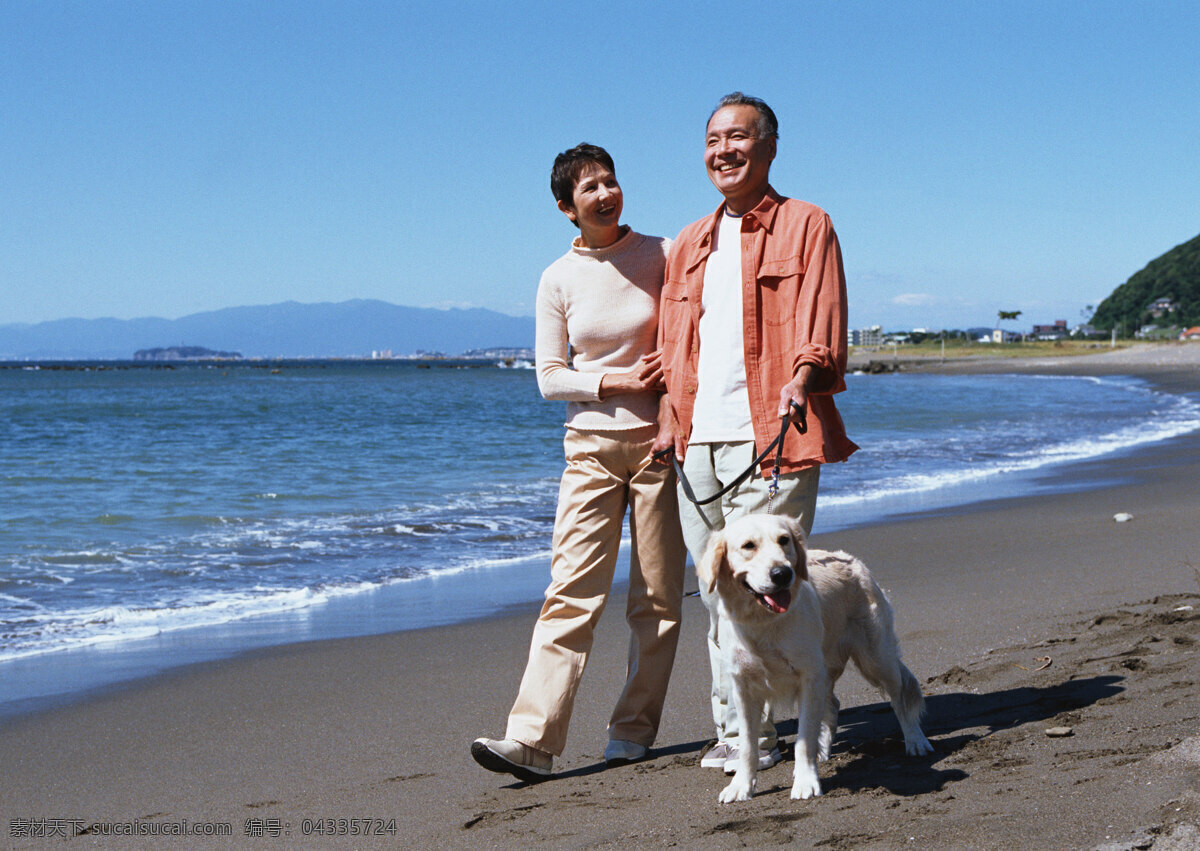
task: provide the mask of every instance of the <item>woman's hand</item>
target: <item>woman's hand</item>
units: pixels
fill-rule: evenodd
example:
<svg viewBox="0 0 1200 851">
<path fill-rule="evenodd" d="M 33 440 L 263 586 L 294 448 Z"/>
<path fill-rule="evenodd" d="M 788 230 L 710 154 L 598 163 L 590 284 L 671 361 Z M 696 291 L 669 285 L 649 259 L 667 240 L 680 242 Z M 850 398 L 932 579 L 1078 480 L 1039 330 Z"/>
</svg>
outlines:
<svg viewBox="0 0 1200 851">
<path fill-rule="evenodd" d="M 661 351 L 656 351 L 643 357 L 639 366 L 624 372 L 605 373 L 602 377 L 599 388 L 599 397 L 603 399 L 613 395 L 649 392 L 658 392 L 663 378 L 663 372 L 661 366 Z"/>
<path fill-rule="evenodd" d="M 664 373 L 662 365 L 662 353 L 660 349 L 642 357 L 642 364 L 639 368 L 639 377 L 644 384 L 660 390 L 664 390 Z"/>
</svg>

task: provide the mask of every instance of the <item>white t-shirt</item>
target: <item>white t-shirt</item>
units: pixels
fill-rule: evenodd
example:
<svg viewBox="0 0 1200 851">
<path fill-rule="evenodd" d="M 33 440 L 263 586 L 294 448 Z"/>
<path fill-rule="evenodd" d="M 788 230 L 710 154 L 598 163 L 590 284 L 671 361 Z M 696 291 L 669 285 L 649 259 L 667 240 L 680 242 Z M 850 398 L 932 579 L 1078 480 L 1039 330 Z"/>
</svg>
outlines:
<svg viewBox="0 0 1200 851">
<path fill-rule="evenodd" d="M 754 435 L 747 389 L 744 353 L 741 266 L 741 218 L 722 214 L 711 253 L 708 258 L 704 275 L 699 326 L 698 382 L 690 443 L 707 443 L 753 441 Z"/>
</svg>

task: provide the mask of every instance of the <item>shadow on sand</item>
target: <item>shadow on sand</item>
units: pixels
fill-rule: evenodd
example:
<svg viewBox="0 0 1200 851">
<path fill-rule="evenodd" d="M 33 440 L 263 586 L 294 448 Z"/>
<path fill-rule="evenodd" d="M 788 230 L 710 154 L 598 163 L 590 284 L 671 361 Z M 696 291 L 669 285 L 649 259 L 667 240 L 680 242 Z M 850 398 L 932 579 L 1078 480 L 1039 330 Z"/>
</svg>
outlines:
<svg viewBox="0 0 1200 851">
<path fill-rule="evenodd" d="M 1068 681 L 1048 687 L 1023 687 L 979 694 L 958 692 L 927 697 L 923 728 L 934 744 L 935 752 L 922 758 L 905 755 L 898 725 L 889 703 L 879 702 L 841 711 L 828 771 L 822 771 L 824 792 L 884 789 L 896 795 L 916 795 L 939 791 L 947 784 L 968 778 L 969 774 L 961 769 L 938 769 L 935 764 L 966 746 L 1000 731 L 1047 720 L 1063 712 L 1080 709 L 1123 691 L 1121 676 L 1099 676 Z M 714 741 L 710 738 L 651 749 L 648 760 L 698 754 Z M 552 775 L 547 781 L 586 777 L 606 770 L 607 766 L 601 762 Z M 794 738 L 797 724 L 794 719 L 776 724 L 780 736 Z M 786 762 L 794 757 L 789 744 L 780 743 Z M 527 785 L 518 781 L 513 787 Z"/>
<path fill-rule="evenodd" d="M 947 782 L 965 779 L 969 774 L 961 769 L 938 770 L 935 764 L 966 746 L 1001 731 L 1051 719 L 1061 713 L 1086 707 L 1123 691 L 1121 676 L 1098 676 L 1069 681 L 1046 687 L 1022 687 L 978 694 L 958 692 L 927 697 L 923 728 L 934 744 L 935 752 L 922 758 L 905 755 L 897 722 L 889 704 L 884 702 L 856 707 L 841 713 L 831 761 L 835 770 L 823 784 L 827 790 L 840 789 L 851 791 L 880 787 L 899 795 L 920 794 L 938 790 Z M 795 722 L 780 726 L 781 732 L 795 733 Z"/>
</svg>

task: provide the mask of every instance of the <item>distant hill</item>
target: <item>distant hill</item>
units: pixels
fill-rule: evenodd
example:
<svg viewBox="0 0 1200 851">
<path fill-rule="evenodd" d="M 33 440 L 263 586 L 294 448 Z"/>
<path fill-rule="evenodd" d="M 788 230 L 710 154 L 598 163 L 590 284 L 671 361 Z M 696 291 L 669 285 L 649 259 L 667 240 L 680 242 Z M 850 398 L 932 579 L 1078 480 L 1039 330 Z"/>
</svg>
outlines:
<svg viewBox="0 0 1200 851">
<path fill-rule="evenodd" d="M 1187 327 L 1200 325 L 1200 235 L 1172 249 L 1151 262 L 1111 293 L 1097 308 L 1091 322 L 1098 329 L 1109 330 L 1117 326 L 1121 334 L 1130 335 L 1144 325 L 1178 326 Z M 1161 299 L 1166 299 L 1174 306 L 1174 310 L 1150 310 L 1152 304 Z"/>
<path fill-rule="evenodd" d="M 134 353 L 133 360 L 140 361 L 210 360 L 214 359 L 231 360 L 237 360 L 242 358 L 241 353 L 219 351 L 197 346 L 178 346 L 163 348 L 159 347 L 139 350 Z"/>
<path fill-rule="evenodd" d="M 304 304 L 289 302 L 266 306 L 238 307 L 194 314 L 173 320 L 157 318 L 130 319 L 65 319 L 33 324 L 0 324 L 0 359 L 131 359 L 136 351 L 189 345 L 240 353 L 246 357 L 345 357 L 368 356 L 374 351 L 391 350 L 397 357 L 421 350 L 455 354 L 484 347 L 525 347 L 534 345 L 534 318 L 515 317 L 484 309 L 458 309 L 444 310 L 400 306 L 377 300 L 353 300 L 339 303 Z"/>
</svg>

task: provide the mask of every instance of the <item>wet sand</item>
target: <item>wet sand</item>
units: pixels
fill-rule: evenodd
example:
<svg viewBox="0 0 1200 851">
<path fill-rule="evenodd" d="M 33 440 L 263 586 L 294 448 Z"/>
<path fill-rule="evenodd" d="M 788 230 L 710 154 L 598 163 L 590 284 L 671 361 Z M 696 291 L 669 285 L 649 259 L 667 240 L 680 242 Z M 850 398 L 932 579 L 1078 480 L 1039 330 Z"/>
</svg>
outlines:
<svg viewBox="0 0 1200 851">
<path fill-rule="evenodd" d="M 688 597 L 680 650 L 658 743 L 644 763 L 607 770 L 601 761 L 606 721 L 624 675 L 623 599 L 611 600 L 577 702 L 568 746 L 551 780 L 533 786 L 481 770 L 468 755 L 469 742 L 478 735 L 500 735 L 524 662 L 536 604 L 493 619 L 442 628 L 286 646 L 184 669 L 0 725 L 0 802 L 6 847 L 41 847 L 63 839 L 21 834 L 78 833 L 70 847 L 161 847 L 181 840 L 107 836 L 112 830 L 229 825 L 229 837 L 189 836 L 191 847 L 661 847 L 727 848 L 781 844 L 838 848 L 956 847 L 961 848 L 1193 848 L 1200 840 L 1200 435 L 1139 449 L 1136 454 L 1071 465 L 1053 475 L 1092 485 L 1087 490 L 997 501 L 814 537 L 813 546 L 847 549 L 863 558 L 892 597 L 905 658 L 928 694 L 926 730 L 937 750 L 930 758 L 906 758 L 891 710 L 851 670 L 838 685 L 843 709 L 832 759 L 820 767 L 824 796 L 806 803 L 789 800 L 791 758 L 759 776 L 759 795 L 745 804 L 718 805 L 722 773 L 697 766 L 710 734 L 704 607 Z M 907 364 L 912 369 L 1141 375 L 1175 392 L 1200 392 L 1200 345 L 1152 347 L 1060 359 Z"/>
</svg>

